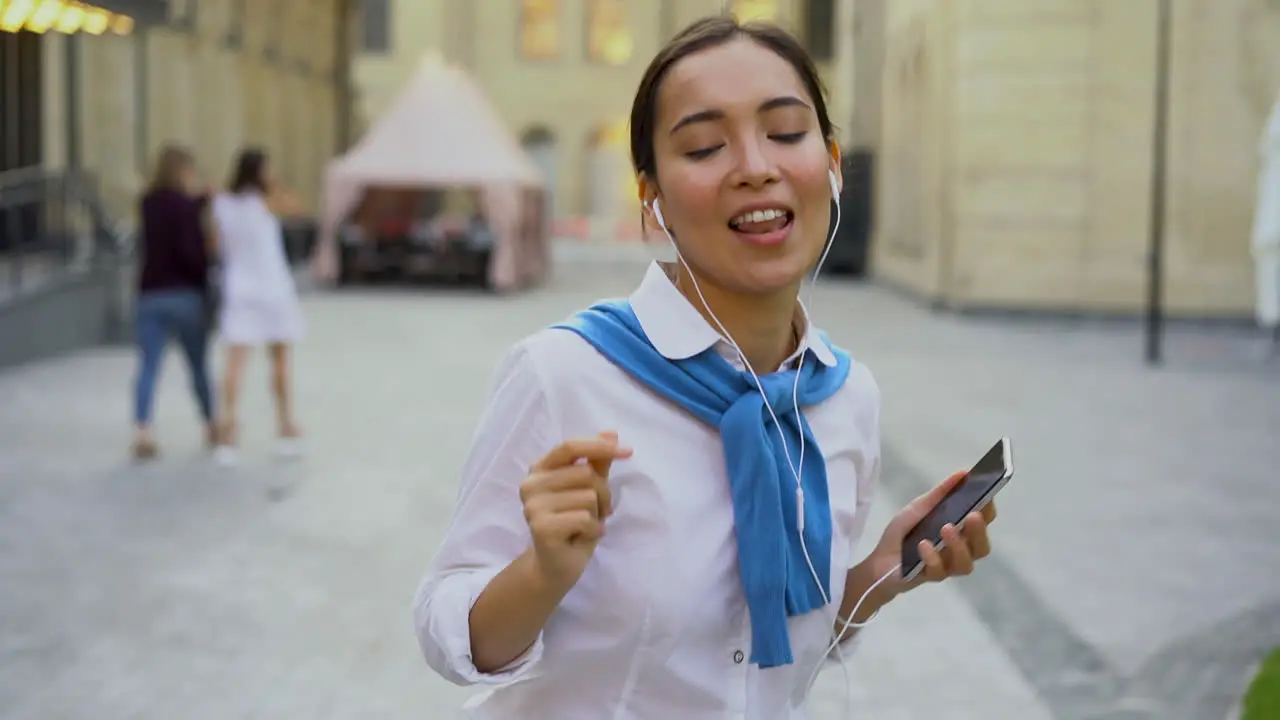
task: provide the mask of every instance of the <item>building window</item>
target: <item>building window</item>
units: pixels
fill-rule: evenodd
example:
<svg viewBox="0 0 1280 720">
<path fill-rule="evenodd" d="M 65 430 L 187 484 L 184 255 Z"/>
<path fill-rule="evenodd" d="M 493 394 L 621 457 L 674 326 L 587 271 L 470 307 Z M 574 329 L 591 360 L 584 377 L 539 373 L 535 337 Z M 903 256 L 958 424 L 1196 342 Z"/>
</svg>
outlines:
<svg viewBox="0 0 1280 720">
<path fill-rule="evenodd" d="M 375 53 L 382 54 L 391 52 L 391 0 L 361 0 L 360 4 L 361 20 L 361 50 L 366 53 Z"/>
<path fill-rule="evenodd" d="M 189 31 L 195 31 L 197 24 L 198 0 L 174 0 L 171 4 L 170 16 L 172 25 L 179 29 Z"/>
<path fill-rule="evenodd" d="M 805 10 L 804 36 L 809 54 L 815 61 L 824 62 L 833 60 L 835 56 L 835 36 L 834 32 L 836 7 L 834 0 L 807 0 Z"/>
<path fill-rule="evenodd" d="M 266 36 L 263 48 L 263 56 L 265 60 L 272 64 L 278 63 L 282 59 L 284 46 L 285 18 L 284 3 L 290 0 L 273 0 L 268 12 L 266 27 Z"/>
<path fill-rule="evenodd" d="M 226 30 L 223 40 L 226 47 L 230 49 L 236 49 L 241 48 L 243 44 L 246 9 L 246 0 L 231 0 L 228 10 L 228 21 Z"/>
<path fill-rule="evenodd" d="M 532 59 L 552 59 L 558 57 L 560 49 L 558 1 L 554 0 L 521 0 L 520 31 L 519 43 L 522 57 Z"/>
<path fill-rule="evenodd" d="M 669 39 L 673 38 L 677 31 L 675 9 L 673 5 L 675 0 L 661 0 L 661 4 L 659 12 L 659 21 L 661 37 L 661 41 L 665 43 Z"/>
<path fill-rule="evenodd" d="M 775 21 L 777 14 L 776 0 L 733 0 L 731 6 L 733 15 L 741 22 L 762 21 Z"/>
<path fill-rule="evenodd" d="M 588 6 L 587 46 L 588 56 L 591 60 L 616 65 L 626 64 L 631 58 L 634 44 L 629 27 L 625 0 L 590 0 Z"/>
</svg>

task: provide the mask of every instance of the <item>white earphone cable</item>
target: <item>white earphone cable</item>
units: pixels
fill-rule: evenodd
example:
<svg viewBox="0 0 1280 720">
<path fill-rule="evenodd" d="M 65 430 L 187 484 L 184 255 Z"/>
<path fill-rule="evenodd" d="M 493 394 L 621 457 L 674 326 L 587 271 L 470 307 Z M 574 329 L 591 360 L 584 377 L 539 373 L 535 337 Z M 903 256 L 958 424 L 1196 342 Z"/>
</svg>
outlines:
<svg viewBox="0 0 1280 720">
<path fill-rule="evenodd" d="M 805 507 L 802 475 L 805 449 L 804 434 L 800 433 L 798 461 L 793 463 L 782 429 L 780 421 L 769 400 L 759 376 L 740 347 L 722 323 L 710 308 L 693 272 L 683 257 L 661 213 L 659 202 L 655 197 L 651 207 L 658 224 L 674 250 L 677 259 L 684 268 L 704 309 L 715 325 L 724 340 L 728 343 L 753 379 L 780 436 L 785 457 L 797 485 L 797 528 L 802 551 L 811 574 L 825 604 L 830 606 L 831 602 L 821 582 L 808 550 L 804 535 L 805 523 Z M 840 662 L 845 682 L 845 707 L 847 716 L 851 699 L 848 671 L 840 645 L 849 629 L 864 627 L 876 618 L 878 611 L 861 623 L 854 623 L 852 619 L 871 592 L 899 569 L 895 568 L 874 583 L 859 599 L 834 640 L 826 649 L 815 665 L 806 688 L 807 694 L 828 655 L 834 650 Z M 838 180 L 832 170 L 829 176 L 835 210 L 835 220 L 823 251 L 815 267 L 806 298 L 810 300 L 822 267 L 833 245 L 841 220 Z M 806 353 L 802 351 L 798 358 L 792 396 L 794 410 L 799 418 L 801 411 L 798 401 L 798 385 Z M 813 325 L 806 301 L 799 302 L 804 317 L 806 334 Z M 839 619 L 839 608 L 835 616 Z M 801 349 L 804 341 L 801 337 Z"/>
</svg>

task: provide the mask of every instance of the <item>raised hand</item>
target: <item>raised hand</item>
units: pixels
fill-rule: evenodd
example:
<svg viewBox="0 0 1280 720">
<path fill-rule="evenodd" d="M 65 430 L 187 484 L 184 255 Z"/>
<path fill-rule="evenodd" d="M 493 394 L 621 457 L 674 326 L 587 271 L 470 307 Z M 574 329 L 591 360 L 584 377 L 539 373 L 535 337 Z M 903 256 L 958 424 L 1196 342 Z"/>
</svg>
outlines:
<svg viewBox="0 0 1280 720">
<path fill-rule="evenodd" d="M 555 447 L 532 467 L 520 490 L 525 516 L 533 538 L 534 551 L 539 573 L 552 586 L 567 589 L 575 584 L 585 569 L 604 531 L 604 521 L 612 512 L 612 502 L 607 481 L 613 460 L 631 457 L 631 449 L 620 446 L 615 432 L 602 432 L 598 436 L 569 440 Z"/>
</svg>

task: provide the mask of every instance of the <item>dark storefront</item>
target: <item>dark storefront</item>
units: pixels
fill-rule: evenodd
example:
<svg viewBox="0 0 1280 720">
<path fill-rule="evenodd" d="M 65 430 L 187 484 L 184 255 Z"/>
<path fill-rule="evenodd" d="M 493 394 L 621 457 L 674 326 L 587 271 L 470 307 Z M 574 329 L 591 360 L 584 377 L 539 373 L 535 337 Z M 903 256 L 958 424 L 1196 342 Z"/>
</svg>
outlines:
<svg viewBox="0 0 1280 720">
<path fill-rule="evenodd" d="M 0 173 L 39 166 L 43 159 L 43 81 L 41 36 L 26 31 L 15 33 L 0 32 L 0 106 L 3 110 L 0 114 Z M 0 184 L 0 240 L 0 253 L 14 246 L 16 237 L 40 232 L 41 209 L 36 205 L 24 203 L 15 208 L 2 197 L 8 188 Z"/>
<path fill-rule="evenodd" d="M 133 18 L 138 25 L 151 25 L 167 23 L 169 16 L 169 0 L 91 0 L 91 4 L 115 13 L 127 15 Z M 190 5 L 196 5 L 199 0 L 187 0 Z"/>
<path fill-rule="evenodd" d="M 0 277 L 0 283 L 18 284 L 23 265 L 34 266 L 36 260 L 48 262 L 49 250 L 65 238 L 65 210 L 72 201 L 82 205 L 91 186 L 78 170 L 81 160 L 79 127 L 84 120 L 81 104 L 80 43 L 95 41 L 81 32 L 79 23 L 60 27 L 57 15 L 40 17 L 34 4 L 22 30 L 15 32 L 0 31 L 0 272 L 9 277 Z M 55 34 L 65 38 L 65 75 L 57 85 L 63 85 L 62 111 L 63 138 L 47 138 L 49 125 L 45 120 L 46 95 L 45 38 Z M 137 32 L 149 25 L 167 22 L 169 0 L 96 0 L 88 4 L 133 20 L 124 32 Z M 51 172 L 45 166 L 44 148 L 51 139 L 65 146 L 66 171 Z"/>
</svg>

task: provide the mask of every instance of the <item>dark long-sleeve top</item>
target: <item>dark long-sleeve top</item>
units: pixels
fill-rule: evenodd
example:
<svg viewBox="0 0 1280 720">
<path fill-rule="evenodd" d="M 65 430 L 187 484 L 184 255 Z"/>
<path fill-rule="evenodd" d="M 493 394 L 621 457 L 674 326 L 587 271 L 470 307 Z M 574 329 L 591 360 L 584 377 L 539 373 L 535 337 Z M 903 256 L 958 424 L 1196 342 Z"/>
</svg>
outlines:
<svg viewBox="0 0 1280 720">
<path fill-rule="evenodd" d="M 204 229 L 200 217 L 208 198 L 194 198 L 175 190 L 161 189 L 150 192 L 142 198 L 140 210 L 141 217 L 142 263 L 139 286 L 141 292 L 174 289 L 204 289 L 207 283 L 209 263 Z"/>
</svg>

